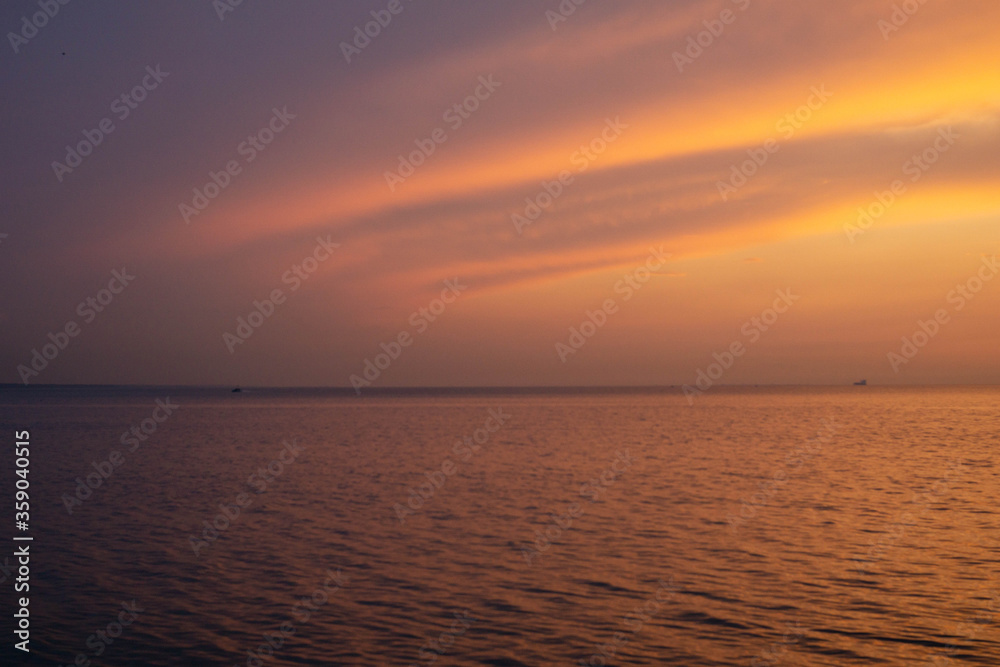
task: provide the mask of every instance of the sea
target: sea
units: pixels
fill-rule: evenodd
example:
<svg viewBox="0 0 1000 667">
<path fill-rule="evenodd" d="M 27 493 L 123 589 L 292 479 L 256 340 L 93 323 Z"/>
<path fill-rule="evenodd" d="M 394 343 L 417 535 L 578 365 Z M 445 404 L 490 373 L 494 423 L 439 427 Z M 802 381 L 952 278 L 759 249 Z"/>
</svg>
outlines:
<svg viewBox="0 0 1000 667">
<path fill-rule="evenodd" d="M 4 610 L 2 665 L 491 665 L 768 665 L 1000 665 L 1000 447 L 1000 387 L 719 387 L 688 397 L 679 388 L 411 389 L 368 391 L 186 387 L 5 387 L 0 387 L 2 434 L 0 609 Z M 25 491 L 26 513 L 15 518 L 16 491 Z"/>
</svg>

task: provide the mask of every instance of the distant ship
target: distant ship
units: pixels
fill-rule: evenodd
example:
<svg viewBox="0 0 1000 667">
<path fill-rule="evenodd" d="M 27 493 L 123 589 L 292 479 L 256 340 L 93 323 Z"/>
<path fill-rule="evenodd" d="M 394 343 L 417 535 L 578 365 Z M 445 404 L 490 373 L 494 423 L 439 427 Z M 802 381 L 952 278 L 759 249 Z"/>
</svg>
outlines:
<svg viewBox="0 0 1000 667">
<path fill-rule="evenodd" d="M 241 393 L 242 391 L 242 389 L 238 387 L 233 389 L 231 393 Z"/>
<path fill-rule="evenodd" d="M 860 381 L 852 383 L 856 386 L 867 386 L 867 380 L 862 380 Z"/>
</svg>

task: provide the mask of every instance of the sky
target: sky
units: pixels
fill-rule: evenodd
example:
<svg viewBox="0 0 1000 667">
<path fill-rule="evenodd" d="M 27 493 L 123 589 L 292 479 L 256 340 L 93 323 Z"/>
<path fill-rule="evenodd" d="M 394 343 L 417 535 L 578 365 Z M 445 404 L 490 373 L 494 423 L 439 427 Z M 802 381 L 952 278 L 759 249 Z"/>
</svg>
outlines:
<svg viewBox="0 0 1000 667">
<path fill-rule="evenodd" d="M 1000 6 L 994 0 L 844 0 L 834 5 L 781 0 L 463 2 L 426 0 L 136 3 L 15 0 L 0 9 L 3 156 L 0 210 L 0 382 L 295 386 L 496 386 L 802 384 L 972 384 L 1000 382 L 997 340 L 1000 238 Z"/>
</svg>

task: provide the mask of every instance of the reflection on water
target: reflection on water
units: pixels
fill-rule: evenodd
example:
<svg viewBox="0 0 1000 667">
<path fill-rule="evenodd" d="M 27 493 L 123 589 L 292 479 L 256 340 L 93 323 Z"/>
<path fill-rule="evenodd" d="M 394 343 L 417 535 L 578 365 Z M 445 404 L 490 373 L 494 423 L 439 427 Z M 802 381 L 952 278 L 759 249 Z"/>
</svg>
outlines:
<svg viewBox="0 0 1000 667">
<path fill-rule="evenodd" d="M 998 535 L 997 389 L 715 389 L 690 407 L 679 390 L 645 391 L 389 393 L 360 399 L 335 392 L 304 391 L 0 389 L 0 413 L 6 432 L 30 427 L 33 452 L 32 645 L 38 654 L 69 665 L 79 655 L 106 665 L 431 665 L 523 665 L 568 664 L 701 665 L 1000 664 Z M 155 401 L 168 399 L 178 407 L 162 420 L 154 419 Z M 123 605 L 136 611 L 133 622 L 116 627 Z M 4 476 L 1 497 L 12 497 L 12 480 Z"/>
</svg>

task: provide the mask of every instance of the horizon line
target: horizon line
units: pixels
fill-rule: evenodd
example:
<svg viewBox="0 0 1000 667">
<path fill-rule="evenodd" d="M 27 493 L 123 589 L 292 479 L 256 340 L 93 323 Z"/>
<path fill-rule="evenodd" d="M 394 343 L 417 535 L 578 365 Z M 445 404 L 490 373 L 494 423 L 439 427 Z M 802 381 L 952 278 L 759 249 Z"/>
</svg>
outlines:
<svg viewBox="0 0 1000 667">
<path fill-rule="evenodd" d="M 65 388 L 153 388 L 251 390 L 293 390 L 298 389 L 356 392 L 350 385 L 242 385 L 220 384 L 151 384 L 129 383 L 34 383 L 27 385 L 20 383 L 0 383 L 0 389 Z M 686 383 L 682 384 L 586 385 L 394 385 L 365 388 L 360 394 L 396 391 L 459 390 L 605 390 L 628 389 L 673 389 L 682 390 L 685 386 L 697 387 Z M 715 384 L 709 389 L 728 388 L 778 388 L 811 387 L 820 388 L 861 386 L 868 387 L 1000 387 L 1000 383 L 894 383 L 858 385 L 850 383 L 761 383 Z"/>
</svg>

